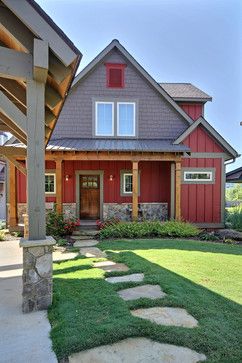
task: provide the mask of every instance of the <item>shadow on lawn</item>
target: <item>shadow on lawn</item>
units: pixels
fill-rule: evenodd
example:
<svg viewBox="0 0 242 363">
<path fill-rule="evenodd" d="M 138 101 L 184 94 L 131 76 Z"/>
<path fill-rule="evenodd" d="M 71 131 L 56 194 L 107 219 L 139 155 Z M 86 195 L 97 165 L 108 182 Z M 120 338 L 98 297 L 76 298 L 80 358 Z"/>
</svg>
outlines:
<svg viewBox="0 0 242 363">
<path fill-rule="evenodd" d="M 103 250 L 119 250 L 117 251 L 125 250 L 130 250 L 163 249 L 172 249 L 190 251 L 197 251 L 207 253 L 217 253 L 238 255 L 242 255 L 242 246 L 238 245 L 231 245 L 219 243 L 209 242 L 204 242 L 193 240 L 172 239 L 168 240 L 164 239 L 137 239 L 132 240 L 122 239 L 116 240 L 109 240 L 101 241 L 99 247 Z"/>
<path fill-rule="evenodd" d="M 112 253 L 113 260 L 126 263 L 130 268 L 129 273 L 143 271 L 145 275 L 145 282 L 137 284 L 133 283 L 109 284 L 102 277 L 102 271 L 100 271 L 100 278 L 91 278 L 90 270 L 90 278 L 82 277 L 84 270 L 73 268 L 62 269 L 62 273 L 66 274 L 64 279 L 58 274 L 54 280 L 54 291 L 53 304 L 49 311 L 49 317 L 52 327 L 51 335 L 54 349 L 59 359 L 66 357 L 72 353 L 87 349 L 96 346 L 115 342 L 128 337 L 147 337 L 157 341 L 187 347 L 207 355 L 209 362 L 242 362 L 242 353 L 240 349 L 240 327 L 242 323 L 239 319 L 241 312 L 241 306 L 181 276 L 147 260 L 130 251 L 128 252 Z M 183 307 L 199 321 L 199 326 L 194 329 L 176 327 L 160 326 L 145 320 L 134 317 L 130 314 L 129 309 L 152 306 L 164 306 Z M 144 283 L 159 284 L 167 294 L 166 298 L 156 300 L 142 299 L 126 302 L 121 299 L 116 292 L 122 288 L 139 285 Z M 72 273 L 69 280 L 68 272 Z"/>
</svg>

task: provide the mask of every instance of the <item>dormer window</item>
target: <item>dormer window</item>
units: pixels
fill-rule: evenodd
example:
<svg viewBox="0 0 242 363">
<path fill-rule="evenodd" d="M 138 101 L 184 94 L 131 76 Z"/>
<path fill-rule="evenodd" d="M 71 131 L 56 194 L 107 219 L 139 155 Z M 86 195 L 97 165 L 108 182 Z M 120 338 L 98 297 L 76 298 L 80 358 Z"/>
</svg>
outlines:
<svg viewBox="0 0 242 363">
<path fill-rule="evenodd" d="M 110 88 L 124 88 L 124 72 L 126 65 L 124 64 L 111 63 L 107 63 L 106 66 L 106 75 L 107 87 Z"/>
</svg>

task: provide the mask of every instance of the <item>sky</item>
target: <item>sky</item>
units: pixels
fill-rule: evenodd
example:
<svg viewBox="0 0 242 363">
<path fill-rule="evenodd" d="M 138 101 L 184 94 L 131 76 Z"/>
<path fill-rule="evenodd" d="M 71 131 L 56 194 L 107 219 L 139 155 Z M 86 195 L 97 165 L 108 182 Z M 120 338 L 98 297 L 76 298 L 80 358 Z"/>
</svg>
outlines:
<svg viewBox="0 0 242 363">
<path fill-rule="evenodd" d="M 132 55 L 150 74 L 158 82 L 187 82 L 195 85 L 213 97 L 213 101 L 205 104 L 205 119 L 242 155 L 242 127 L 240 123 L 242 119 L 242 0 L 36 0 L 39 4 L 74 43 L 83 55 L 79 70 L 83 68 L 114 39 L 118 39 L 121 43 Z M 228 171 L 242 165 L 242 156 L 235 163 L 227 166 Z"/>
</svg>

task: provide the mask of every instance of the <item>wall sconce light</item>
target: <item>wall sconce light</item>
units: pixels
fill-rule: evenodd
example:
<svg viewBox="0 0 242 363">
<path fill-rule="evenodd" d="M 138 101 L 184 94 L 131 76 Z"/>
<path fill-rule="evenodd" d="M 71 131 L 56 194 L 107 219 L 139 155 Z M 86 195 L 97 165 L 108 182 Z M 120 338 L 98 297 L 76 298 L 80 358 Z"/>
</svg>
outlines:
<svg viewBox="0 0 242 363">
<path fill-rule="evenodd" d="M 67 181 L 71 178 L 70 177 L 69 175 L 65 175 L 65 181 Z"/>
<path fill-rule="evenodd" d="M 109 180 L 112 181 L 113 181 L 114 177 L 115 176 L 111 174 L 109 177 Z"/>
</svg>

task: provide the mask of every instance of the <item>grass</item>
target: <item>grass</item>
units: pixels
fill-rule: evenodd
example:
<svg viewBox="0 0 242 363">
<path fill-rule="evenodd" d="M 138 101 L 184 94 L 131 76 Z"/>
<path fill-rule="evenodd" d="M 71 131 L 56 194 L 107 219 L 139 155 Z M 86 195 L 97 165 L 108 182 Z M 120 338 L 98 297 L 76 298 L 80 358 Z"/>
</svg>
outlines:
<svg viewBox="0 0 242 363">
<path fill-rule="evenodd" d="M 209 362 L 238 363 L 242 361 L 241 340 L 241 287 L 242 275 L 241 271 L 242 253 L 241 246 L 192 241 L 172 240 L 151 240 L 129 241 L 109 241 L 101 242 L 99 246 L 102 250 L 108 251 L 109 257 L 116 261 L 126 263 L 130 268 L 130 272 L 145 272 L 145 283 L 158 284 L 167 294 L 166 298 L 156 300 L 142 299 L 136 301 L 124 302 L 115 292 L 120 289 L 137 285 L 144 283 L 125 283 L 111 285 L 104 280 L 104 271 L 90 267 L 95 259 L 78 258 L 73 261 L 62 262 L 54 265 L 54 293 L 53 304 L 49 311 L 49 318 L 52 326 L 51 335 L 54 349 L 59 359 L 66 357 L 75 352 L 93 347 L 118 341 L 127 337 L 144 336 L 160 342 L 185 346 L 207 355 Z M 183 307 L 199 321 L 199 327 L 192 329 L 176 327 L 159 326 L 153 323 L 131 316 L 129 309 L 153 306 L 166 306 Z M 125 273 L 112 273 L 111 276 Z"/>
</svg>

